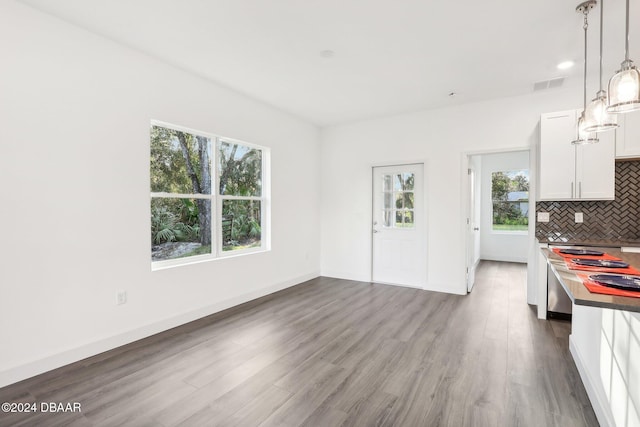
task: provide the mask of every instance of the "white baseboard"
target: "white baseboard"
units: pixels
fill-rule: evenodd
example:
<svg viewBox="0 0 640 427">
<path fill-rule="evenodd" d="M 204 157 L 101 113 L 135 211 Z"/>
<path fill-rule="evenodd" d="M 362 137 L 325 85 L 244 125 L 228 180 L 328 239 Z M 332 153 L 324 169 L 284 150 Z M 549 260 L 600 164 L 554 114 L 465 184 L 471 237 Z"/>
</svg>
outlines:
<svg viewBox="0 0 640 427">
<path fill-rule="evenodd" d="M 69 364 L 133 342 L 170 329 L 244 303 L 296 285 L 319 276 L 319 271 L 308 274 L 264 287 L 257 290 L 240 295 L 221 302 L 177 315 L 113 336 L 88 343 L 84 345 L 38 359 L 4 370 L 0 371 L 0 388 Z"/>
<path fill-rule="evenodd" d="M 429 282 L 423 289 L 429 291 L 444 293 L 456 295 L 467 295 L 467 290 L 466 283 L 462 283 L 462 286 L 460 286 L 460 289 L 455 290 L 451 288 L 450 284 Z"/>
<path fill-rule="evenodd" d="M 481 260 L 494 261 L 510 262 L 519 263 L 528 263 L 527 257 L 514 256 L 489 254 L 490 255 L 481 254 Z"/>
<path fill-rule="evenodd" d="M 397 285 L 391 283 L 375 282 L 383 284 L 398 286 L 402 286 L 410 288 L 415 288 L 430 291 L 459 295 L 467 295 L 466 284 L 463 284 L 459 290 L 452 290 L 450 284 L 429 282 L 425 286 Z M 321 276 L 346 280 L 358 281 L 367 283 L 371 283 L 371 278 L 362 276 L 332 271 L 322 271 Z"/>
<path fill-rule="evenodd" d="M 570 351 L 575 363 L 599 423 L 601 427 L 615 427 L 615 423 L 611 411 L 610 406 L 602 388 L 591 376 L 586 368 L 581 355 L 577 347 L 576 346 L 572 335 L 569 336 L 569 343 Z"/>
<path fill-rule="evenodd" d="M 403 284 L 399 284 L 387 282 L 376 282 L 378 281 L 374 282 L 373 283 L 391 286 L 403 287 L 407 288 L 416 289 L 424 289 L 424 287 L 419 285 Z"/>
<path fill-rule="evenodd" d="M 334 278 L 339 279 L 356 281 L 363 282 L 371 283 L 371 276 L 369 275 L 351 274 L 351 273 L 335 271 L 326 271 L 322 270 L 320 275 L 324 277 Z"/>
</svg>

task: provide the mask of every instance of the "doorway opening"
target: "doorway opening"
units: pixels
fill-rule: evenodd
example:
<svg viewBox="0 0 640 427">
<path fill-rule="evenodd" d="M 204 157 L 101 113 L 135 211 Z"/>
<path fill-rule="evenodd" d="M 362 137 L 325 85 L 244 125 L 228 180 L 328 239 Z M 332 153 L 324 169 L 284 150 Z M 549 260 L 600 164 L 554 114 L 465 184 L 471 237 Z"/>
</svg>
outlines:
<svg viewBox="0 0 640 427">
<path fill-rule="evenodd" d="M 472 291 L 475 281 L 475 272 L 480 260 L 527 263 L 534 240 L 534 208 L 535 204 L 534 189 L 534 173 L 535 167 L 529 148 L 516 150 L 469 153 L 464 154 L 466 174 L 464 195 L 466 207 L 465 242 L 465 270 L 468 292 Z"/>
</svg>

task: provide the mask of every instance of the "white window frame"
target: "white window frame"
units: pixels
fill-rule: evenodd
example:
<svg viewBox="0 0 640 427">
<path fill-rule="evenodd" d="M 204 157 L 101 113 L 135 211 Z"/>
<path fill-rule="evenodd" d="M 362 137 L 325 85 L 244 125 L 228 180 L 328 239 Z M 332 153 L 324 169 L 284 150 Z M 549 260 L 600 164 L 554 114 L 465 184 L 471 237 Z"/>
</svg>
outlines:
<svg viewBox="0 0 640 427">
<path fill-rule="evenodd" d="M 150 120 L 150 128 L 154 126 L 163 127 L 182 132 L 206 137 L 211 139 L 211 151 L 210 156 L 212 172 L 211 194 L 189 194 L 158 192 L 150 192 L 149 207 L 153 198 L 174 198 L 207 199 L 211 201 L 211 254 L 205 254 L 159 261 L 151 261 L 151 267 L 152 271 L 179 266 L 252 254 L 271 250 L 270 227 L 270 210 L 271 206 L 270 199 L 271 190 L 270 179 L 270 148 L 239 140 L 156 120 Z M 261 151 L 261 196 L 232 196 L 219 194 L 220 177 L 219 154 L 219 145 L 223 142 L 240 145 Z M 252 200 L 261 202 L 261 243 L 259 247 L 227 251 L 223 251 L 222 232 L 222 206 L 224 200 Z"/>
<path fill-rule="evenodd" d="M 491 201 L 490 205 L 491 209 L 490 216 L 490 233 L 497 235 L 525 235 L 525 236 L 529 234 L 528 225 L 526 230 L 496 230 L 493 228 L 494 224 L 493 222 L 494 216 L 494 205 L 493 194 L 491 190 L 490 195 Z M 507 172 L 511 172 L 511 170 L 496 170 L 491 172 L 491 185 L 493 181 L 493 173 L 497 172 L 501 172 L 503 173 Z M 531 209 L 530 198 L 528 198 L 529 205 L 529 209 Z M 530 179 L 529 169 L 526 169 L 528 174 Z M 529 183 L 531 185 L 530 180 Z"/>
</svg>

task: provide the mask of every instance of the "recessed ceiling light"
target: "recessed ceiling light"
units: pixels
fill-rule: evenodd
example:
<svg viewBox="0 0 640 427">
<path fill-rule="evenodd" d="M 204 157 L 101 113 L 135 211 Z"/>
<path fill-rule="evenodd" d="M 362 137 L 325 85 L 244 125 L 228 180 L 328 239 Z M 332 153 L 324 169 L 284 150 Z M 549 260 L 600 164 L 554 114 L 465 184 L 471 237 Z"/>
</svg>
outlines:
<svg viewBox="0 0 640 427">
<path fill-rule="evenodd" d="M 570 68 L 574 66 L 574 62 L 572 61 L 566 61 L 562 62 L 557 65 L 557 68 L 561 70 L 565 70 Z"/>
<path fill-rule="evenodd" d="M 331 58 L 335 56 L 335 52 L 332 50 L 323 50 L 320 52 L 320 56 L 324 58 Z"/>
</svg>

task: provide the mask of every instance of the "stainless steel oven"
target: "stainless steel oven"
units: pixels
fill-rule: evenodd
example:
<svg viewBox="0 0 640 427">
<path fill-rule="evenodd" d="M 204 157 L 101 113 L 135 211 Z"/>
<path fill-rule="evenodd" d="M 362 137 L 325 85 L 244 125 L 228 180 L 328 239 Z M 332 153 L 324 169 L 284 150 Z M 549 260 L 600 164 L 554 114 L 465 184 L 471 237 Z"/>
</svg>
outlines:
<svg viewBox="0 0 640 427">
<path fill-rule="evenodd" d="M 547 272 L 547 317 L 552 318 L 559 318 L 570 319 L 572 311 L 572 302 L 556 276 L 550 265 L 548 265 Z"/>
</svg>

